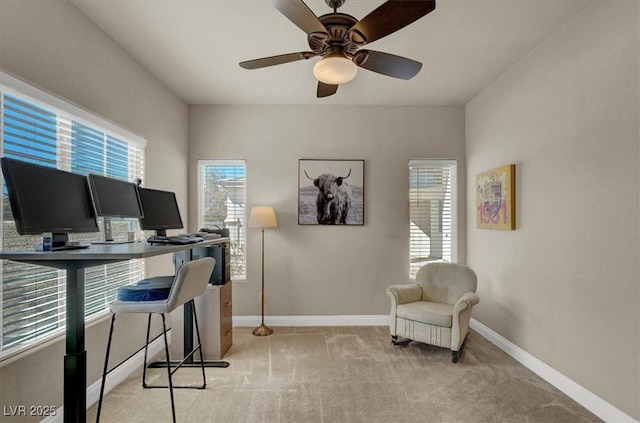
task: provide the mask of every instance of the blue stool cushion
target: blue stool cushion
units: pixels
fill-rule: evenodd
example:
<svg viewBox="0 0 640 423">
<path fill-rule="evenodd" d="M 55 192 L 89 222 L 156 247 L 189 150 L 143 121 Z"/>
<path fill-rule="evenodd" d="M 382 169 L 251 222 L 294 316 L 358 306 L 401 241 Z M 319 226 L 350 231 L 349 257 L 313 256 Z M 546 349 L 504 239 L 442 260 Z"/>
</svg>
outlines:
<svg viewBox="0 0 640 423">
<path fill-rule="evenodd" d="M 118 288 L 117 291 L 117 299 L 121 301 L 137 302 L 142 301 L 153 301 L 164 300 L 168 298 L 174 280 L 174 276 L 160 276 L 141 280 L 133 284 L 126 285 Z"/>
</svg>

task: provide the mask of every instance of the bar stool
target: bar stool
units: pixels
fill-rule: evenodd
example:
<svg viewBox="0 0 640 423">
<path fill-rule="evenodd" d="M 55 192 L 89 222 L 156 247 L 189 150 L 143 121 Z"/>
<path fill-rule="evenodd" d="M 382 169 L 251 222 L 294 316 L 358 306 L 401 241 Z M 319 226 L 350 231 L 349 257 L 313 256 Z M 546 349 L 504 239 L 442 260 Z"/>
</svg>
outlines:
<svg viewBox="0 0 640 423">
<path fill-rule="evenodd" d="M 183 264 L 179 269 L 166 299 L 151 301 L 129 301 L 117 300 L 110 303 L 110 309 L 112 313 L 111 324 L 105 358 L 96 422 L 99 422 L 100 418 L 106 378 L 108 371 L 108 362 L 115 320 L 117 313 L 147 313 L 148 317 L 143 370 L 142 384 L 143 388 L 169 388 L 171 402 L 173 422 L 176 423 L 175 405 L 174 401 L 173 388 L 205 389 L 206 382 L 199 330 L 195 307 L 194 298 L 204 293 L 215 265 L 215 260 L 211 257 L 206 257 Z M 198 344 L 183 360 L 171 369 L 165 314 L 188 302 L 191 302 Z M 151 316 L 154 312 L 160 314 L 162 319 L 168 381 L 168 386 L 152 385 L 146 385 L 147 352 L 149 341 Z M 196 351 L 199 351 L 203 381 L 202 386 L 173 386 L 172 375 L 189 359 L 194 355 Z"/>
</svg>

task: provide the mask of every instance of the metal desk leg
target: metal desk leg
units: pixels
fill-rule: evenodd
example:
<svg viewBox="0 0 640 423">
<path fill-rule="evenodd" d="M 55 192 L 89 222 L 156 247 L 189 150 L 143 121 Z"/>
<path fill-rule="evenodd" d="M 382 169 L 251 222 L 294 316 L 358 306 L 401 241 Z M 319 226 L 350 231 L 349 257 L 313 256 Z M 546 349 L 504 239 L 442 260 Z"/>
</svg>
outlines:
<svg viewBox="0 0 640 423">
<path fill-rule="evenodd" d="M 69 263 L 66 267 L 66 348 L 64 360 L 64 422 L 86 422 L 86 383 L 87 379 L 85 341 L 84 314 L 85 291 L 84 276 L 84 268 L 77 266 L 73 263 Z"/>
</svg>

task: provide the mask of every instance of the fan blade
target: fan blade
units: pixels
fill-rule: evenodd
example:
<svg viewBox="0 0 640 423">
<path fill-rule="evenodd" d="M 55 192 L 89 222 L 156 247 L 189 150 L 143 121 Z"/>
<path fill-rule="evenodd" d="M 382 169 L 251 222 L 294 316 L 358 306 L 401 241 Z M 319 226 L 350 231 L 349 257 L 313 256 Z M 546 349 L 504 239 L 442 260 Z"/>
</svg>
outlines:
<svg viewBox="0 0 640 423">
<path fill-rule="evenodd" d="M 327 97 L 332 95 L 336 93 L 338 88 L 338 85 L 327 84 L 319 81 L 318 83 L 317 90 L 317 96 L 318 98 Z"/>
<path fill-rule="evenodd" d="M 255 69 L 260 68 L 292 62 L 305 59 L 305 60 L 316 56 L 316 54 L 312 52 L 300 52 L 296 53 L 292 53 L 274 56 L 251 60 L 240 62 L 239 64 L 242 68 L 247 69 Z"/>
<path fill-rule="evenodd" d="M 350 30 L 350 36 L 353 41 L 357 43 L 370 43 L 386 36 L 412 23 L 434 10 L 436 6 L 435 0 L 388 0 L 357 23 Z"/>
<path fill-rule="evenodd" d="M 317 17 L 302 0 L 272 0 L 273 6 L 307 34 L 316 33 L 327 33 L 327 30 Z"/>
<path fill-rule="evenodd" d="M 365 69 L 388 76 L 401 79 L 408 80 L 415 76 L 422 69 L 422 63 L 401 56 L 370 50 L 359 50 L 354 61 L 357 65 Z"/>
</svg>

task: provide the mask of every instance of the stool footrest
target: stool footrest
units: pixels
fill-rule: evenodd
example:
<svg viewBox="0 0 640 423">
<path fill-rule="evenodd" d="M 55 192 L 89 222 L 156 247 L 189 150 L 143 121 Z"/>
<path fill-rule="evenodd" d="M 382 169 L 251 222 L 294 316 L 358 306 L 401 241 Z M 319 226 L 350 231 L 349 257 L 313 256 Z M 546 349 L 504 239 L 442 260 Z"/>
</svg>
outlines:
<svg viewBox="0 0 640 423">
<path fill-rule="evenodd" d="M 200 344 L 194 348 L 184 359 L 178 362 L 174 366 L 170 361 L 171 365 L 170 367 L 174 369 L 170 371 L 172 375 L 186 363 L 188 362 L 192 362 L 193 358 L 193 355 L 199 350 L 201 355 L 202 353 L 201 346 Z M 166 367 L 166 364 L 165 366 L 162 367 Z M 152 366 L 147 366 L 150 367 Z"/>
<path fill-rule="evenodd" d="M 189 385 L 180 386 L 172 385 L 172 388 L 177 389 L 177 388 L 184 389 L 199 389 L 201 390 L 206 389 L 206 383 L 205 385 L 199 386 L 187 386 Z M 170 387 L 167 385 L 143 385 L 141 386 L 145 389 L 166 388 L 165 389 Z"/>
<path fill-rule="evenodd" d="M 191 368 L 196 367 L 202 367 L 200 366 L 215 368 L 224 368 L 229 367 L 230 363 L 226 361 L 205 361 L 203 362 L 196 361 L 192 362 L 183 363 L 181 367 Z M 149 363 L 147 368 L 163 368 L 167 367 L 167 363 L 158 361 L 158 362 Z M 175 367 L 180 363 L 177 361 L 171 361 L 170 364 L 171 367 Z"/>
</svg>

